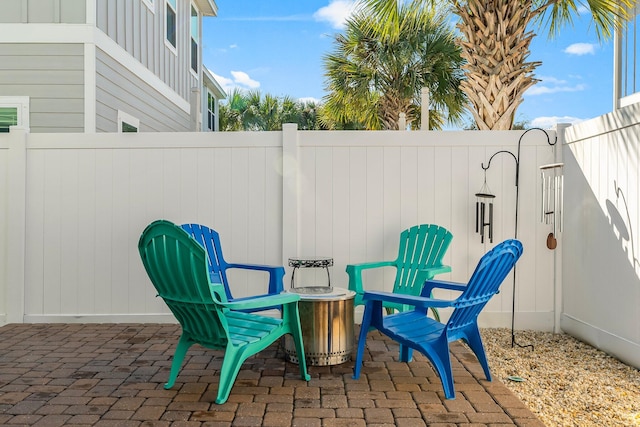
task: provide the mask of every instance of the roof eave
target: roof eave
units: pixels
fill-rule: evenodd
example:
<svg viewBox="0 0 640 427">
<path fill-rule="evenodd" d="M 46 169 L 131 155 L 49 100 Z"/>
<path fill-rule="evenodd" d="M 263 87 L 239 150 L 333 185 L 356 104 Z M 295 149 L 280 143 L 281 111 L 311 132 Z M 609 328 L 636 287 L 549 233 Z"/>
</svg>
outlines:
<svg viewBox="0 0 640 427">
<path fill-rule="evenodd" d="M 217 5 L 214 0 L 194 0 L 194 2 L 197 6 L 200 12 L 205 16 L 217 16 L 218 9 Z"/>
</svg>

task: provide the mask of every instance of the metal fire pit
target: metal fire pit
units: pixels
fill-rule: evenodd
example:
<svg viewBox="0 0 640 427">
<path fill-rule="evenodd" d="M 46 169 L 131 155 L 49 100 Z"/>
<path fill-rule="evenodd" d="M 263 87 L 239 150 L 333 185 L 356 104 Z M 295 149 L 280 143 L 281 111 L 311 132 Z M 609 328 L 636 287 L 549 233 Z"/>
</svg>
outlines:
<svg viewBox="0 0 640 427">
<path fill-rule="evenodd" d="M 293 288 L 289 291 L 300 295 L 299 310 L 306 361 L 308 365 L 321 366 L 340 364 L 350 360 L 354 342 L 354 292 L 344 289 L 319 286 Z M 294 363 L 299 363 L 292 337 L 285 335 L 285 347 L 286 359 Z"/>
</svg>

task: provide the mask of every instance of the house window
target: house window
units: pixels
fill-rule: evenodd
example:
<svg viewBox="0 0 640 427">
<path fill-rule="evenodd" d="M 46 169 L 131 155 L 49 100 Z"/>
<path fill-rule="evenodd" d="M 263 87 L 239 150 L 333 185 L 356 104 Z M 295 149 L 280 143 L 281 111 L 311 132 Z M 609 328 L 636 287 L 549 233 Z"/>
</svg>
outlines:
<svg viewBox="0 0 640 427">
<path fill-rule="evenodd" d="M 211 93 L 211 92 L 207 91 L 207 129 L 210 131 L 215 131 L 215 99 Z"/>
<path fill-rule="evenodd" d="M 6 97 L 0 96 L 0 133 L 8 133 L 10 126 L 18 126 L 29 127 L 29 97 Z"/>
<path fill-rule="evenodd" d="M 191 69 L 197 73 L 198 69 L 198 54 L 199 36 L 198 15 L 198 11 L 191 4 L 191 17 L 190 21 L 191 33 Z"/>
<path fill-rule="evenodd" d="M 176 11 L 177 9 L 176 0 L 166 0 L 166 24 L 165 26 L 166 40 L 174 50 L 177 46 L 176 39 L 176 29 L 177 21 L 176 23 L 177 15 Z"/>
<path fill-rule="evenodd" d="M 118 124 L 118 133 L 125 133 L 132 132 L 136 133 L 139 131 L 139 127 L 140 121 L 136 118 L 125 112 L 118 110 L 118 118 L 117 116 Z"/>
<path fill-rule="evenodd" d="M 9 133 L 9 127 L 13 126 L 18 124 L 18 107 L 0 107 L 0 133 Z"/>
</svg>

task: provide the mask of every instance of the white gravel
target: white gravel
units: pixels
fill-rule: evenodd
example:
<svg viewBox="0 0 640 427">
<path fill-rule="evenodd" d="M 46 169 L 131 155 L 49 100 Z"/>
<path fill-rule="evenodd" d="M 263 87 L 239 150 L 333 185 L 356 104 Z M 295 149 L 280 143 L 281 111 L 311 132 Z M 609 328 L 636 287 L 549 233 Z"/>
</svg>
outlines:
<svg viewBox="0 0 640 427">
<path fill-rule="evenodd" d="M 522 400 L 539 418 L 547 427 L 562 426 L 640 426 L 640 371 L 592 347 L 565 334 L 557 334 L 529 331 L 515 331 L 516 341 L 519 345 L 533 344 L 534 350 L 511 345 L 511 329 L 482 329 L 482 335 L 494 380 L 500 380 Z M 522 381 L 514 381 L 508 377 L 521 377 Z"/>
</svg>

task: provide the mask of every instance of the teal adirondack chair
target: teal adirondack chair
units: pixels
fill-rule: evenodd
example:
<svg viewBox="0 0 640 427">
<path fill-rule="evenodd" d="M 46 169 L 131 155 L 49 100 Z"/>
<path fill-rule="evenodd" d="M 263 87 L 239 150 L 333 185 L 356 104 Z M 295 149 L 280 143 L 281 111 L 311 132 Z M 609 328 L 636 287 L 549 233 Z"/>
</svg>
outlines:
<svg viewBox="0 0 640 427">
<path fill-rule="evenodd" d="M 410 350 L 415 349 L 422 353 L 429 359 L 439 376 L 447 399 L 455 399 L 455 394 L 449 348 L 449 343 L 462 339 L 467 343 L 476 356 L 483 369 L 487 380 L 492 380 L 477 321 L 478 316 L 488 301 L 497 293 L 502 282 L 514 267 L 523 250 L 521 242 L 512 239 L 502 242 L 482 257 L 467 284 L 434 280 L 426 283 L 420 296 L 401 295 L 387 292 L 365 292 L 364 297 L 366 304 L 360 332 L 358 346 L 354 368 L 354 379 L 359 378 L 367 334 L 371 329 L 376 329 L 400 344 L 401 351 L 400 358 L 401 362 L 409 362 L 411 357 Z M 427 309 L 432 307 L 453 307 L 454 309 L 446 325 L 427 316 Z M 433 288 L 439 288 L 462 292 L 458 298 L 452 301 L 433 299 L 429 297 Z M 413 310 L 387 315 L 382 311 L 386 302 L 411 305 Z"/>
<path fill-rule="evenodd" d="M 361 273 L 365 270 L 386 267 L 395 267 L 396 273 L 392 291 L 396 293 L 419 296 L 425 282 L 434 278 L 435 275 L 452 271 L 450 267 L 443 264 L 443 259 L 453 237 L 451 233 L 443 227 L 431 224 L 423 224 L 414 226 L 401 232 L 397 259 L 391 261 L 373 262 L 349 265 L 345 268 L 349 278 L 348 288 L 356 293 L 354 305 L 364 305 L 363 298 L 365 290 Z M 396 302 L 389 301 L 384 304 L 390 314 L 395 310 L 402 312 L 410 307 Z M 439 320 L 439 315 L 435 307 L 432 311 L 435 317 Z"/>
<path fill-rule="evenodd" d="M 171 388 L 174 384 L 188 349 L 194 344 L 225 352 L 221 369 L 216 403 L 221 404 L 227 400 L 242 363 L 249 357 L 263 350 L 285 334 L 292 335 L 299 361 L 300 376 L 307 381 L 311 380 L 306 368 L 298 307 L 299 295 L 288 293 L 250 298 L 229 302 L 222 284 L 212 282 L 209 275 L 205 250 L 180 227 L 168 221 L 159 220 L 150 224 L 141 235 L 138 246 L 142 262 L 151 281 L 182 327 L 182 333 L 175 351 L 168 381 L 165 385 L 166 390 Z M 282 318 L 278 319 L 240 311 L 271 306 L 282 306 Z"/>
</svg>

